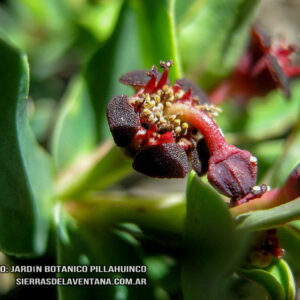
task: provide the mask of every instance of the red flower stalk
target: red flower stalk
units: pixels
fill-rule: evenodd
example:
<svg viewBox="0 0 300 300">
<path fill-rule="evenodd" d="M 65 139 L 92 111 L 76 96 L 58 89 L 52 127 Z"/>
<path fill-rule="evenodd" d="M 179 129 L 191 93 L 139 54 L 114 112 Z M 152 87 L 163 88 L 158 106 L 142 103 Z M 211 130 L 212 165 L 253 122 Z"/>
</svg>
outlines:
<svg viewBox="0 0 300 300">
<path fill-rule="evenodd" d="M 113 137 L 117 145 L 125 148 L 127 153 L 134 157 L 133 168 L 138 171 L 149 176 L 156 177 L 176 178 L 185 176 L 191 167 L 196 171 L 199 176 L 204 175 L 208 170 L 208 178 L 211 184 L 224 194 L 230 197 L 233 202 L 248 194 L 256 182 L 257 169 L 256 160 L 249 152 L 228 144 L 225 140 L 221 131 L 212 118 L 219 111 L 216 107 L 210 104 L 207 98 L 198 86 L 186 79 L 177 80 L 173 86 L 169 85 L 168 78 L 168 71 L 173 62 L 169 60 L 167 63 L 161 62 L 161 66 L 164 70 L 163 74 L 159 74 L 154 66 L 150 72 L 142 71 L 135 71 L 125 74 L 119 81 L 133 87 L 136 92 L 131 98 L 121 95 L 110 100 L 107 111 L 108 120 Z"/>
<path fill-rule="evenodd" d="M 288 46 L 283 43 L 271 45 L 270 38 L 256 28 L 252 28 L 250 45 L 242 57 L 237 67 L 229 78 L 220 83 L 212 92 L 210 95 L 210 99 L 212 103 L 217 104 L 230 97 L 240 100 L 244 102 L 253 97 L 260 96 L 264 96 L 273 90 L 278 88 L 282 90 L 288 98 L 290 95 L 289 83 L 288 78 L 300 75 L 300 66 L 295 66 L 291 64 L 290 56 L 295 50 L 295 46 Z"/>
</svg>

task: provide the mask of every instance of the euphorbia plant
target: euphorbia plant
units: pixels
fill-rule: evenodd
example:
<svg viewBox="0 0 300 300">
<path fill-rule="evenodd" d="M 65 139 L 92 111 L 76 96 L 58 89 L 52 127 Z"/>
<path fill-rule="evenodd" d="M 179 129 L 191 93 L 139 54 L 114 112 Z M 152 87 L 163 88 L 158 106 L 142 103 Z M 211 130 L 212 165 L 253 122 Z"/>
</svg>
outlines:
<svg viewBox="0 0 300 300">
<path fill-rule="evenodd" d="M 32 72 L 30 90 L 28 62 L 25 55 L 5 41 L 0 41 L 1 170 L 0 175 L 0 247 L 10 264 L 39 264 L 117 266 L 147 265 L 146 274 L 116 272 L 110 273 L 71 274 L 60 272 L 50 275 L 61 278 L 80 277 L 114 279 L 146 277 L 148 285 L 100 286 L 59 286 L 50 288 L 56 298 L 78 300 L 93 297 L 99 299 L 182 299 L 189 300 L 238 298 L 243 292 L 249 298 L 257 299 L 254 281 L 261 284 L 267 291 L 259 290 L 259 297 L 278 299 L 292 299 L 295 292 L 293 275 L 286 261 L 297 271 L 299 236 L 297 229 L 300 212 L 297 171 L 287 178 L 299 161 L 299 124 L 296 114 L 300 92 L 297 80 L 291 84 L 289 104 L 276 89 L 285 87 L 285 77 L 296 74 L 299 70 L 289 65 L 289 54 L 294 49 L 268 47 L 259 33 L 252 35 L 257 43 L 246 50 L 242 66 L 238 62 L 248 39 L 253 18 L 251 13 L 259 1 L 237 0 L 208 0 L 195 7 L 193 1 L 152 0 L 98 1 L 55 1 L 20 1 L 13 4 L 14 10 L 8 9 L 10 1 L 6 0 L 4 6 L 0 4 L 1 30 L 28 53 Z M 200 88 L 215 87 L 220 80 L 230 80 L 237 67 L 246 84 L 236 84 L 227 96 L 246 95 L 247 101 L 243 111 L 230 102 L 215 106 Z M 53 105 L 69 84 L 61 105 Z M 169 59 L 161 64 L 162 72 L 151 65 Z M 49 97 L 53 98 L 50 114 L 47 105 Z M 258 78 L 266 79 L 261 85 L 254 81 Z M 28 92 L 30 96 L 27 118 L 26 111 Z M 17 17 L 26 6 L 24 17 Z M 176 178 L 189 177 L 185 188 L 185 181 Z M 150 184 L 150 190 L 144 188 L 143 182 Z M 23 288 L 17 289 L 24 299 Z M 51 294 L 43 291 L 43 298 Z M 253 100 L 258 95 L 267 97 Z M 254 56 L 250 49 L 258 51 Z M 154 181 L 149 177 L 160 177 Z"/>
<path fill-rule="evenodd" d="M 266 184 L 256 185 L 257 173 L 257 158 L 247 151 L 238 148 L 227 143 L 221 130 L 216 124 L 213 118 L 220 109 L 210 104 L 203 91 L 193 83 L 186 79 L 177 80 L 172 87 L 168 80 L 168 72 L 173 63 L 171 60 L 160 64 L 164 71 L 162 75 L 158 73 L 157 69 L 154 65 L 151 71 L 133 71 L 122 76 L 120 81 L 134 88 L 135 94 L 131 97 L 122 95 L 112 98 L 108 104 L 107 111 L 108 120 L 113 137 L 117 145 L 125 148 L 125 153 L 134 159 L 133 168 L 142 173 L 151 177 L 170 178 L 184 177 L 191 167 L 200 176 L 208 172 L 208 181 L 223 194 L 229 197 L 233 215 L 238 215 L 252 210 L 257 202 L 258 207 L 269 208 L 285 203 L 299 197 L 299 175 L 296 168 L 283 188 L 272 190 Z M 272 262 L 273 257 L 280 260 L 284 253 L 280 246 L 275 230 L 268 230 L 261 233 L 257 233 L 260 237 L 253 246 L 248 257 L 252 267 L 264 268 L 269 266 Z M 268 206 L 265 205 L 266 199 L 271 199 Z"/>
</svg>

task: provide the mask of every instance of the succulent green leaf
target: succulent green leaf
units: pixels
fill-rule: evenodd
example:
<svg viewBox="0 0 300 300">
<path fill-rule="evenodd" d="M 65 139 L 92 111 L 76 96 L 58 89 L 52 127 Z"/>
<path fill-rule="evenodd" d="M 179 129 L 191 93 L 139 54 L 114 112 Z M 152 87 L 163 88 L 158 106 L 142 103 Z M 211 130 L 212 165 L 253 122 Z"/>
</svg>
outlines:
<svg viewBox="0 0 300 300">
<path fill-rule="evenodd" d="M 134 266 L 143 264 L 141 253 L 137 242 L 130 236 L 122 232 L 113 229 L 102 224 L 102 228 L 91 228 L 78 223 L 64 212 L 58 207 L 56 214 L 57 227 L 58 265 L 84 265 L 88 266 L 88 271 L 90 266 L 124 266 L 129 265 Z M 128 278 L 132 278 L 133 282 L 138 278 L 146 278 L 147 285 L 136 286 L 132 285 L 124 286 L 122 292 L 123 299 L 143 299 L 150 300 L 155 299 L 152 285 L 146 273 L 116 273 L 88 272 L 86 273 L 59 273 L 58 276 L 64 278 L 86 278 L 96 278 L 110 280 L 113 284 L 113 280 L 117 277 Z M 58 286 L 59 300 L 72 300 L 89 298 L 113 300 L 118 298 L 117 294 L 120 293 L 119 287 L 106 285 L 82 286 Z"/>
<path fill-rule="evenodd" d="M 110 136 L 109 128 L 106 117 L 106 105 L 111 98 L 119 94 L 127 94 L 132 93 L 130 88 L 125 86 L 118 82 L 119 78 L 125 73 L 132 70 L 143 68 L 141 53 L 141 48 L 138 36 L 137 17 L 126 0 L 121 10 L 119 19 L 114 32 L 106 44 L 96 51 L 88 63 L 85 74 L 88 89 L 91 99 L 96 122 L 96 128 L 98 137 L 102 140 Z"/>
<path fill-rule="evenodd" d="M 68 90 L 65 95 L 56 121 L 51 143 L 52 152 L 56 166 L 58 170 L 65 168 L 80 158 L 90 153 L 94 148 L 96 144 L 96 133 L 94 115 L 91 103 L 83 81 L 81 77 L 77 77 L 72 81 Z"/>
<path fill-rule="evenodd" d="M 300 268 L 300 231 L 292 225 L 296 222 L 299 223 L 299 221 L 293 221 L 295 222 L 291 222 L 285 226 L 282 226 L 277 229 L 277 234 L 279 238 L 281 247 L 286 250 L 285 254 L 285 258 L 290 265 L 292 267 L 293 271 L 299 272 Z"/>
<path fill-rule="evenodd" d="M 176 31 L 174 11 L 175 9 L 175 0 L 148 0 L 144 1 L 138 0 L 132 0 L 133 7 L 136 11 L 138 17 L 139 35 L 141 43 L 144 62 L 144 64 L 148 69 L 154 64 L 159 65 L 160 60 L 166 61 L 173 58 L 174 64 L 169 75 L 172 80 L 175 80 L 182 76 L 181 71 L 181 67 L 179 55 L 177 48 Z"/>
<path fill-rule="evenodd" d="M 299 119 L 299 108 L 300 86 L 299 81 L 295 81 L 291 86 L 291 98 L 288 102 L 280 91 L 273 91 L 263 98 L 257 98 L 253 99 L 248 103 L 247 110 L 241 110 L 233 103 L 224 103 L 223 108 L 222 106 L 223 112 L 218 118 L 218 123 L 225 133 L 230 133 L 234 134 L 234 139 L 236 143 L 244 143 L 260 141 L 265 141 L 270 138 L 278 137 L 286 133 Z"/>
<path fill-rule="evenodd" d="M 0 249 L 7 253 L 17 255 L 35 255 L 40 254 L 45 250 L 48 234 L 49 223 L 48 217 L 51 212 L 51 206 L 53 171 L 52 163 L 46 152 L 38 145 L 28 124 L 27 115 L 27 101 L 29 77 L 29 70 L 26 56 L 2 40 L 0 40 L 0 110 L 2 114 L 0 121 L 1 144 L 0 151 L 1 170 L 0 175 Z"/>
<path fill-rule="evenodd" d="M 300 198 L 297 199 L 270 209 L 253 211 L 236 216 L 237 226 L 238 229 L 249 230 L 262 230 L 270 228 L 275 227 L 284 223 L 300 218 Z"/>
<path fill-rule="evenodd" d="M 185 203 L 183 195 L 177 194 L 162 196 L 141 196 L 129 195 L 121 193 L 104 192 L 96 194 L 88 194 L 79 201 L 73 204 L 73 209 L 69 211 L 73 217 L 83 223 L 89 222 L 95 226 L 100 226 L 103 222 L 111 224 L 121 223 L 130 223 L 138 225 L 140 228 L 155 232 L 166 232 L 170 234 L 182 234 L 185 212 Z"/>
<path fill-rule="evenodd" d="M 294 300 L 295 296 L 295 284 L 294 280 L 293 275 L 287 263 L 282 259 L 281 259 L 271 264 L 269 267 L 262 269 L 241 269 L 240 274 L 262 285 L 268 292 L 270 296 L 271 300 Z"/>
<path fill-rule="evenodd" d="M 202 87 L 208 87 L 215 83 L 219 79 L 225 76 L 236 64 L 241 54 L 245 47 L 249 34 L 249 29 L 253 20 L 255 9 L 260 1 L 256 0 L 233 0 L 229 1 L 215 0 L 207 0 L 204 4 L 200 6 L 197 16 L 193 18 L 191 22 L 180 28 L 179 37 L 180 52 L 182 56 L 186 72 L 199 75 L 201 73 L 201 81 Z"/>
<path fill-rule="evenodd" d="M 203 183 L 193 174 L 191 175 L 187 189 L 187 211 L 186 222 L 184 232 L 184 244 L 185 250 L 184 255 L 182 279 L 184 297 L 188 300 L 203 298 L 204 299 L 226 299 L 226 290 L 228 287 L 229 274 L 234 271 L 246 250 L 246 234 L 235 230 L 234 223 L 224 202 L 220 196 L 208 186 Z"/>
<path fill-rule="evenodd" d="M 190 23 L 198 14 L 200 10 L 205 4 L 208 0 L 176 0 L 175 3 L 175 15 L 176 25 L 179 29 Z"/>
<path fill-rule="evenodd" d="M 286 142 L 285 146 L 281 155 L 275 163 L 268 176 L 271 186 L 282 186 L 285 182 L 292 171 L 300 162 L 300 157 L 299 153 L 300 145 L 300 120 L 295 125 L 294 129 L 289 137 Z"/>
<path fill-rule="evenodd" d="M 30 126 L 32 129 L 38 141 L 43 141 L 46 139 L 52 119 L 55 108 L 55 101 L 52 99 L 43 99 L 37 101 L 33 103 L 33 100 L 29 105 L 28 114 L 28 118 Z"/>
<path fill-rule="evenodd" d="M 151 69 L 153 64 L 159 65 L 160 59 L 175 59 L 175 65 L 170 72 L 170 76 L 174 79 L 178 77 L 180 68 L 178 56 L 176 50 L 175 33 L 173 17 L 173 13 L 174 0 L 168 0 L 142 1 L 138 0 L 125 1 L 121 11 L 119 19 L 114 32 L 106 44 L 94 53 L 87 65 L 85 76 L 92 102 L 96 120 L 98 137 L 102 140 L 110 136 L 109 130 L 106 118 L 106 105 L 111 98 L 119 94 L 132 94 L 132 89 L 121 84 L 118 81 L 121 76 L 127 72 L 139 69 Z"/>
<path fill-rule="evenodd" d="M 58 180 L 57 189 L 58 197 L 66 200 L 81 196 L 85 193 L 92 191 L 98 191 L 108 187 L 115 183 L 119 180 L 132 172 L 131 160 L 122 153 L 119 147 L 115 146 L 112 141 L 107 141 L 102 144 L 92 153 L 86 157 L 84 157 L 73 164 L 62 173 Z"/>
</svg>

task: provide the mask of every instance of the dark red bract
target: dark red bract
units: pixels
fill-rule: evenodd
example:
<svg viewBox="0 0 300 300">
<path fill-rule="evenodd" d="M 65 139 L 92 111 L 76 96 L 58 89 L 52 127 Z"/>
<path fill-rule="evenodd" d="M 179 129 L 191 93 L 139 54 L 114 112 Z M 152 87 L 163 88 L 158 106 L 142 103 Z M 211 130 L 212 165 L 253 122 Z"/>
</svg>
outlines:
<svg viewBox="0 0 300 300">
<path fill-rule="evenodd" d="M 160 64 L 164 71 L 161 75 L 155 66 L 149 71 L 138 70 L 126 74 L 121 77 L 121 82 L 133 87 L 135 94 L 131 97 L 120 95 L 111 99 L 107 108 L 107 113 L 109 125 L 116 144 L 124 148 L 126 153 L 134 159 L 133 168 L 139 172 L 149 176 L 163 178 L 184 178 L 192 167 L 200 177 L 208 172 L 208 179 L 219 191 L 236 201 L 249 193 L 256 182 L 257 167 L 255 158 L 248 152 L 227 144 L 221 131 L 212 118 L 219 112 L 218 108 L 211 104 L 203 91 L 194 83 L 186 79 L 177 80 L 172 87 L 168 80 L 168 72 L 173 63 L 171 60 Z"/>
</svg>

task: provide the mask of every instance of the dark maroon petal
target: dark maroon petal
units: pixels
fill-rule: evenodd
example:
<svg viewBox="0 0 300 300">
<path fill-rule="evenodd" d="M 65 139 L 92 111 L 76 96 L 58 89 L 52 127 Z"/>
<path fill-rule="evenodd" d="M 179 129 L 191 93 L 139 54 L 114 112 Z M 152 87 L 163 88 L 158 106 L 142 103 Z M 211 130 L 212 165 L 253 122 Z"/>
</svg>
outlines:
<svg viewBox="0 0 300 300">
<path fill-rule="evenodd" d="M 208 170 L 208 162 L 210 155 L 206 142 L 204 138 L 203 138 L 198 141 L 198 142 L 194 149 L 189 153 L 190 161 L 191 161 L 192 167 L 198 175 L 198 176 L 202 176 L 206 174 Z"/>
<path fill-rule="evenodd" d="M 286 182 L 284 187 L 287 194 L 290 199 L 292 200 L 296 198 L 300 197 L 300 164 L 298 164 L 296 168 L 292 171 Z"/>
<path fill-rule="evenodd" d="M 267 57 L 267 63 L 268 69 L 270 72 L 272 79 L 273 79 L 276 86 L 278 88 L 282 89 L 282 90 L 287 98 L 290 98 L 290 91 L 288 78 L 287 78 L 279 64 L 278 61 L 273 55 L 269 54 L 265 57 Z"/>
<path fill-rule="evenodd" d="M 192 96 L 199 99 L 201 104 L 208 103 L 209 105 L 210 101 L 209 99 L 203 90 L 198 87 L 198 85 L 189 80 L 185 78 L 183 78 L 176 81 L 176 82 L 184 91 L 188 91 L 190 88 L 192 92 Z"/>
<path fill-rule="evenodd" d="M 156 145 L 154 146 L 149 146 L 139 152 L 135 157 L 133 165 L 134 169 L 139 172 L 152 177 L 167 178 L 181 178 L 185 177 L 189 170 L 189 165 L 187 156 L 184 150 L 179 145 L 167 143 L 167 144 Z"/>
<path fill-rule="evenodd" d="M 233 201 L 238 200 L 250 192 L 252 188 L 256 183 L 257 171 L 257 167 L 255 163 L 251 163 L 250 158 L 252 154 L 247 151 L 240 151 L 230 156 L 225 160 L 214 163 L 209 162 L 208 179 L 211 184 L 215 187 L 222 193 L 232 198 Z"/>
<path fill-rule="evenodd" d="M 138 70 L 130 72 L 129 72 L 123 75 L 119 80 L 122 83 L 126 85 L 128 85 L 132 87 L 137 91 L 142 88 L 145 87 L 151 78 L 148 74 L 152 70 Z M 162 75 L 162 73 L 158 72 L 157 73 L 157 80 L 159 80 Z"/>
<path fill-rule="evenodd" d="M 261 52 L 260 53 L 260 54 L 268 52 L 271 46 L 271 40 L 270 38 L 261 28 L 257 27 L 252 27 L 251 34 L 251 42 L 252 46 L 256 47 L 257 51 Z"/>
<path fill-rule="evenodd" d="M 109 126 L 113 137 L 115 142 L 119 146 L 124 147 L 128 145 L 134 136 L 138 129 L 140 121 L 137 113 L 135 113 L 134 108 L 129 104 L 127 95 L 120 95 L 111 99 L 108 104 L 107 109 L 107 114 Z"/>
</svg>

